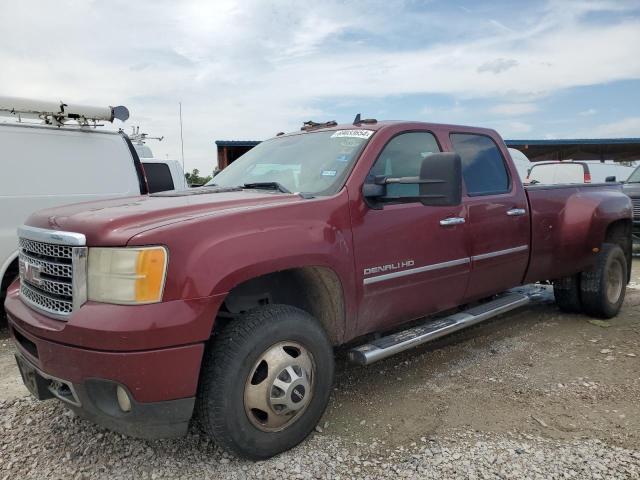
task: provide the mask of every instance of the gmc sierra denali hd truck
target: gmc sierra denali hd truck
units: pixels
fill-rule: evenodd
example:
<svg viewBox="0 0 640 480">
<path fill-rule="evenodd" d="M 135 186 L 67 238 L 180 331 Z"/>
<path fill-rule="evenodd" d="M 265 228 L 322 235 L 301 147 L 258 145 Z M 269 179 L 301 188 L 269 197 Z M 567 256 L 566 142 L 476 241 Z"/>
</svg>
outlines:
<svg viewBox="0 0 640 480">
<path fill-rule="evenodd" d="M 523 187 L 502 138 L 491 129 L 413 122 L 381 122 L 359 119 L 348 125 L 308 123 L 301 131 L 266 140 L 230 165 L 203 188 L 58 207 L 33 214 L 19 230 L 20 278 L 10 286 L 5 305 L 23 379 L 36 398 L 56 397 L 85 418 L 125 434 L 153 438 L 184 434 L 193 416 L 221 446 L 252 459 L 268 458 L 301 442 L 317 424 L 329 400 L 334 370 L 333 347 L 350 343 L 350 359 L 364 365 L 526 304 L 530 298 L 510 288 L 534 282 L 552 282 L 560 309 L 609 319 L 619 311 L 630 276 L 632 206 L 619 184 Z"/>
</svg>

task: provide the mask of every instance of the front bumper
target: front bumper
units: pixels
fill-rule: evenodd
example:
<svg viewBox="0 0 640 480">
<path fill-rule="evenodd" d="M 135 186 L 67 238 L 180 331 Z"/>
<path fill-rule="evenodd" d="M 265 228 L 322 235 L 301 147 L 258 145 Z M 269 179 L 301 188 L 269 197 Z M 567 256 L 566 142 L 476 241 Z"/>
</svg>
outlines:
<svg viewBox="0 0 640 480">
<path fill-rule="evenodd" d="M 181 435 L 186 432 L 193 411 L 205 340 L 169 347 L 172 327 L 185 328 L 184 323 L 199 323 L 200 317 L 210 312 L 204 302 L 172 306 L 191 313 L 191 317 L 174 318 L 160 315 L 156 304 L 153 308 L 135 307 L 138 322 L 127 317 L 129 328 L 148 325 L 153 319 L 156 331 L 149 331 L 145 341 L 141 331 L 125 332 L 122 319 L 108 316 L 114 310 L 106 308 L 106 313 L 94 306 L 92 318 L 73 319 L 66 323 L 53 320 L 25 306 L 19 299 L 17 285 L 13 284 L 9 291 L 5 303 L 10 333 L 18 350 L 18 361 L 32 368 L 44 394 L 41 399 L 57 397 L 80 415 L 102 426 L 130 435 L 147 438 L 157 438 Z M 126 412 L 118 405 L 116 390 L 118 386 L 126 391 L 131 402 L 131 410 Z M 121 328 L 105 332 L 101 349 L 97 331 L 98 327 L 106 330 L 105 322 L 115 323 Z M 142 344 L 142 348 L 132 350 L 132 344 Z M 92 326 L 83 333 L 82 323 Z M 183 333 L 172 337 L 182 339 Z M 107 317 L 104 322 L 100 315 Z"/>
<path fill-rule="evenodd" d="M 187 432 L 195 403 L 195 397 L 158 402 L 142 403 L 135 401 L 128 391 L 131 402 L 131 409 L 125 413 L 119 408 L 116 398 L 116 390 L 118 383 L 102 379 L 90 379 L 77 385 L 47 374 L 36 367 L 19 352 L 16 358 L 24 383 L 34 396 L 40 400 L 57 398 L 63 402 L 78 415 L 98 425 L 120 433 L 140 438 L 153 439 L 167 438 L 183 436 Z"/>
</svg>

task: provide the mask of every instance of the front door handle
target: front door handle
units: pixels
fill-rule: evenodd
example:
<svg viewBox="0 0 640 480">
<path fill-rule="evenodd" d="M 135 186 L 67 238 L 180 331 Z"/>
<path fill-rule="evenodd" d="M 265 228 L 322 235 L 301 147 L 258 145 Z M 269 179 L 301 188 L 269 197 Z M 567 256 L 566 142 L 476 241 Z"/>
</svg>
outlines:
<svg viewBox="0 0 640 480">
<path fill-rule="evenodd" d="M 440 220 L 440 222 L 439 222 L 441 226 L 450 226 L 463 224 L 465 223 L 465 219 L 461 217 L 450 217 Z"/>
<path fill-rule="evenodd" d="M 511 216 L 521 216 L 526 214 L 526 210 L 522 208 L 515 208 L 508 210 L 506 213 L 506 215 Z"/>
</svg>

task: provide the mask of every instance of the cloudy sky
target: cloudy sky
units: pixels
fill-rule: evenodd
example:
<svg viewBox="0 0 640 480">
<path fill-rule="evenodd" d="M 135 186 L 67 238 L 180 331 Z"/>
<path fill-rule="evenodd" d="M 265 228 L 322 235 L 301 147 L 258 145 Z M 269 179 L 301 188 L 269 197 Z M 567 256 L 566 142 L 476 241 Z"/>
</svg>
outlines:
<svg viewBox="0 0 640 480">
<path fill-rule="evenodd" d="M 157 156 L 180 157 L 178 101 L 183 105 L 186 168 L 210 172 L 215 164 L 215 139 L 266 139 L 279 131 L 297 130 L 305 119 L 351 121 L 356 113 L 380 119 L 409 119 L 490 126 L 508 138 L 539 138 L 640 136 L 640 0 L 476 1 L 465 0 L 431 1 L 284 1 L 60 0 L 16 0 L 0 2 L 0 16 L 3 20 L 0 47 L 0 94 L 100 105 L 126 104 L 133 116 L 122 127 L 135 126 L 166 139 L 151 146 Z"/>
</svg>

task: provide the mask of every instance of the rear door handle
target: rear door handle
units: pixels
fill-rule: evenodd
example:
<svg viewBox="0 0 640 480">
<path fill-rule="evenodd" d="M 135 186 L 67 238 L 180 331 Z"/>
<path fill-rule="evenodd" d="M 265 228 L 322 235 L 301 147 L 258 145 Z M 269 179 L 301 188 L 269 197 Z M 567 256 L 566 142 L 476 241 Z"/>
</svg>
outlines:
<svg viewBox="0 0 640 480">
<path fill-rule="evenodd" d="M 506 215 L 511 216 L 521 216 L 526 214 L 526 210 L 521 208 L 515 208 L 508 210 L 506 213 Z"/>
<path fill-rule="evenodd" d="M 441 226 L 450 226 L 463 224 L 465 223 L 465 219 L 461 217 L 450 217 L 440 220 L 440 222 L 439 222 Z"/>
</svg>

